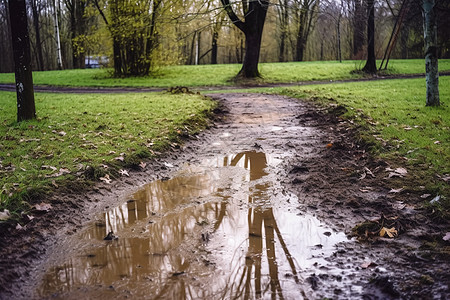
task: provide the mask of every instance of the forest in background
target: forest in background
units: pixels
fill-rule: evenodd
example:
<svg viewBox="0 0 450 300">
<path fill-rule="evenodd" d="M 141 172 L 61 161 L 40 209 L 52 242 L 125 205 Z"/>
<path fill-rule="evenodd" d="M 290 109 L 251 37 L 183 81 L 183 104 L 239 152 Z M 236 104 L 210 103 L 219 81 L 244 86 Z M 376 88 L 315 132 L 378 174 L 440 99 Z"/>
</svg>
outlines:
<svg viewBox="0 0 450 300">
<path fill-rule="evenodd" d="M 145 60 L 144 65 L 151 69 L 162 65 L 189 64 L 242 63 L 246 39 L 243 33 L 231 23 L 219 0 L 197 0 L 185 1 L 163 0 L 130 1 L 118 0 L 107 1 L 99 0 L 27 0 L 27 5 L 33 70 L 45 70 L 85 68 L 86 57 L 101 57 L 105 66 L 112 67 L 115 50 L 122 59 L 123 68 L 132 69 L 133 64 L 127 65 L 126 61 Z M 265 25 L 259 62 L 365 59 L 367 48 L 366 25 L 367 21 L 366 0 L 279 0 L 270 2 Z M 423 58 L 423 22 L 420 0 L 376 0 L 375 5 L 375 50 L 377 58 L 382 58 L 390 40 L 396 39 L 390 58 Z M 7 0 L 0 0 L 0 72 L 14 72 Z M 450 58 L 450 28 L 446 23 L 450 18 L 450 1 L 437 0 L 439 58 Z M 231 4 L 236 10 L 241 12 L 247 1 L 238 1 Z M 142 74 L 141 70 L 135 70 L 135 74 Z"/>
</svg>

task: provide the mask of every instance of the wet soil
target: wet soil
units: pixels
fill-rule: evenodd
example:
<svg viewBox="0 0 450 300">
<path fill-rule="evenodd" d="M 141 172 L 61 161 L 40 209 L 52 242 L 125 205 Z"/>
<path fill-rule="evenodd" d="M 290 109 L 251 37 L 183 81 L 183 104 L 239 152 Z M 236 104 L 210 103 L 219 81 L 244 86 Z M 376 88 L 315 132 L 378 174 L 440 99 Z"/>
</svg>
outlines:
<svg viewBox="0 0 450 300">
<path fill-rule="evenodd" d="M 249 94 L 221 94 L 213 96 L 222 103 L 220 118 L 212 128 L 194 137 L 183 146 L 148 164 L 143 172 L 130 172 L 130 176 L 109 184 L 101 183 L 88 192 L 60 192 L 43 201 L 52 205 L 48 212 L 35 212 L 33 219 L 22 229 L 3 226 L 0 241 L 0 299 L 80 298 L 209 299 L 249 298 L 320 299 L 394 299 L 398 298 L 445 299 L 450 295 L 449 258 L 442 249 L 450 247 L 441 237 L 448 231 L 448 224 L 432 224 L 420 207 L 420 195 L 403 192 L 391 192 L 389 173 L 386 169 L 398 167 L 372 158 L 356 139 L 355 128 L 332 114 L 318 109 L 300 101 L 280 96 Z M 370 236 L 361 240 L 352 236 L 352 228 L 366 220 L 395 219 L 398 236 L 394 238 Z M 112 231 L 111 240 L 103 240 Z"/>
</svg>

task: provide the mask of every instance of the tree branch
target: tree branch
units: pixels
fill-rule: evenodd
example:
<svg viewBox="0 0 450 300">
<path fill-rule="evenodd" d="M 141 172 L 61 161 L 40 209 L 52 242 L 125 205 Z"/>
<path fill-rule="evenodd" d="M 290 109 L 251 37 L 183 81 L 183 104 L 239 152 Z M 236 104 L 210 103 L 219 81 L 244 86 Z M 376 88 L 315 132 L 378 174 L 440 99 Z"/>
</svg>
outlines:
<svg viewBox="0 0 450 300">
<path fill-rule="evenodd" d="M 235 12 L 234 12 L 229 0 L 221 0 L 221 2 L 224 8 L 233 24 L 237 27 L 242 31 L 245 32 L 245 23 L 237 16 Z"/>
</svg>

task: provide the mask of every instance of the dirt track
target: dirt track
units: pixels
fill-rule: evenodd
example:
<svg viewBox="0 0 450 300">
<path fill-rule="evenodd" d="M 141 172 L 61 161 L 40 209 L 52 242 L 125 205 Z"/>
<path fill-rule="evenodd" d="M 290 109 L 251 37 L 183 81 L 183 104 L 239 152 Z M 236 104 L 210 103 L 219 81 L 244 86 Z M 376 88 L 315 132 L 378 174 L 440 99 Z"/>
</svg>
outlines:
<svg viewBox="0 0 450 300">
<path fill-rule="evenodd" d="M 441 238 L 446 230 L 427 221 L 415 204 L 420 202 L 420 195 L 390 192 L 387 167 L 396 168 L 383 161 L 374 161 L 356 141 L 348 123 L 299 101 L 279 96 L 250 94 L 222 94 L 213 96 L 220 99 L 226 110 L 214 127 L 188 141 L 183 147 L 149 163 L 144 172 L 132 172 L 130 176 L 109 184 L 101 183 L 87 193 L 59 193 L 44 201 L 52 204 L 52 209 L 45 213 L 37 214 L 24 229 L 2 228 L 0 268 L 0 299 L 59 298 L 79 298 L 85 296 L 108 298 L 139 297 L 142 287 L 129 290 L 119 282 L 132 282 L 126 277 L 113 282 L 104 281 L 90 285 L 72 280 L 73 286 L 42 288 L 50 271 L 66 260 L 74 261 L 69 249 L 76 252 L 88 246 L 81 238 L 92 222 L 98 221 L 98 215 L 123 204 L 145 184 L 159 178 L 163 181 L 186 177 L 186 163 L 190 172 L 201 174 L 218 171 L 218 166 L 211 166 L 210 162 L 227 158 L 231 162 L 245 156 L 250 164 L 257 165 L 255 156 L 262 157 L 266 165 L 255 170 L 244 166 L 240 170 L 224 168 L 224 185 L 213 191 L 214 197 L 194 195 L 196 200 L 175 207 L 196 209 L 203 205 L 229 203 L 242 192 L 228 180 L 242 176 L 250 180 L 238 185 L 245 188 L 244 199 L 259 199 L 263 202 L 237 204 L 239 209 L 251 211 L 260 209 L 263 215 L 273 208 L 285 207 L 288 212 L 299 218 L 317 218 L 325 231 L 318 231 L 323 242 L 307 246 L 310 260 L 317 256 L 320 261 L 309 266 L 307 260 L 303 264 L 294 252 L 296 271 L 288 264 L 276 264 L 280 271 L 272 274 L 274 265 L 269 264 L 267 289 L 259 291 L 265 298 L 276 294 L 287 299 L 310 298 L 374 299 L 417 298 L 423 299 L 444 298 L 450 296 L 449 260 L 423 244 Z M 157 283 L 175 292 L 180 281 L 192 291 L 212 286 L 210 275 L 216 278 L 227 275 L 227 267 L 220 254 L 221 232 L 218 222 L 207 219 L 204 226 L 197 226 L 172 250 L 177 256 L 181 253 L 190 266 L 180 270 L 171 269 L 160 282 L 154 273 L 147 274 L 145 288 Z M 349 235 L 354 226 L 366 220 L 378 219 L 382 216 L 395 217 L 399 235 L 395 238 L 372 238 L 361 243 L 354 239 L 333 244 L 331 252 L 327 252 L 326 237 L 344 233 Z M 151 225 L 163 223 L 167 214 L 156 212 L 142 219 Z M 255 259 L 264 254 L 248 250 L 242 260 L 256 267 Z M 241 297 L 245 294 L 222 294 L 211 290 L 203 298 Z M 120 242 L 136 235 L 129 227 L 116 233 Z M 294 240 L 278 247 L 292 250 L 306 241 Z M 186 293 L 172 294 L 162 291 L 160 297 L 190 298 Z M 249 285 L 251 299 L 258 297 L 258 284 Z M 251 246 L 254 239 L 263 238 L 250 230 L 246 239 Z M 264 229 L 266 247 L 271 240 L 267 234 L 276 222 Z M 209 175 L 206 187 L 215 185 L 216 177 Z M 104 248 L 100 238 L 96 245 Z M 269 198 L 273 206 L 266 206 Z M 339 108 L 329 107 L 330 112 Z M 276 276 L 277 283 L 272 285 Z"/>
</svg>

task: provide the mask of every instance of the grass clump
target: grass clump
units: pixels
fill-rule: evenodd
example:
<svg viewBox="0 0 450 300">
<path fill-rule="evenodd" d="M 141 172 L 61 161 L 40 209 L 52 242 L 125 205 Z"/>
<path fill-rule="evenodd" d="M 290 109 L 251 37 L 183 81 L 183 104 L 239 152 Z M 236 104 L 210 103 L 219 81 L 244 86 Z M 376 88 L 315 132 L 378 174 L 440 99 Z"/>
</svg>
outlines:
<svg viewBox="0 0 450 300">
<path fill-rule="evenodd" d="M 33 198 L 55 187 L 68 184 L 73 185 L 78 179 L 95 180 L 108 174 L 118 176 L 118 169 L 137 167 L 142 160 L 154 156 L 179 142 L 180 136 L 192 134 L 204 128 L 207 124 L 207 116 L 216 103 L 199 95 L 185 94 L 172 95 L 163 93 L 107 94 L 36 94 L 37 120 L 16 123 L 16 93 L 0 92 L 0 182 L 1 194 L 0 211 L 7 209 L 11 212 L 18 212 L 25 209 Z"/>
<path fill-rule="evenodd" d="M 450 189 L 447 181 L 450 173 L 450 109 L 448 101 L 450 97 L 450 77 L 440 77 L 440 89 L 441 107 L 425 107 L 425 79 L 391 80 L 310 86 L 287 88 L 269 89 L 273 93 L 279 93 L 295 97 L 308 99 L 328 108 L 330 104 L 334 107 L 343 106 L 348 109 L 342 111 L 342 117 L 350 119 L 361 127 L 360 134 L 363 141 L 373 145 L 372 149 L 375 154 L 385 159 L 397 162 L 398 167 L 405 167 L 409 170 L 408 180 L 397 180 L 401 187 L 424 194 L 428 193 L 434 196 L 438 195 L 442 196 L 441 201 L 431 208 L 438 215 L 445 218 L 450 216 Z M 392 178 L 391 183 L 395 184 L 396 180 Z"/>
</svg>

